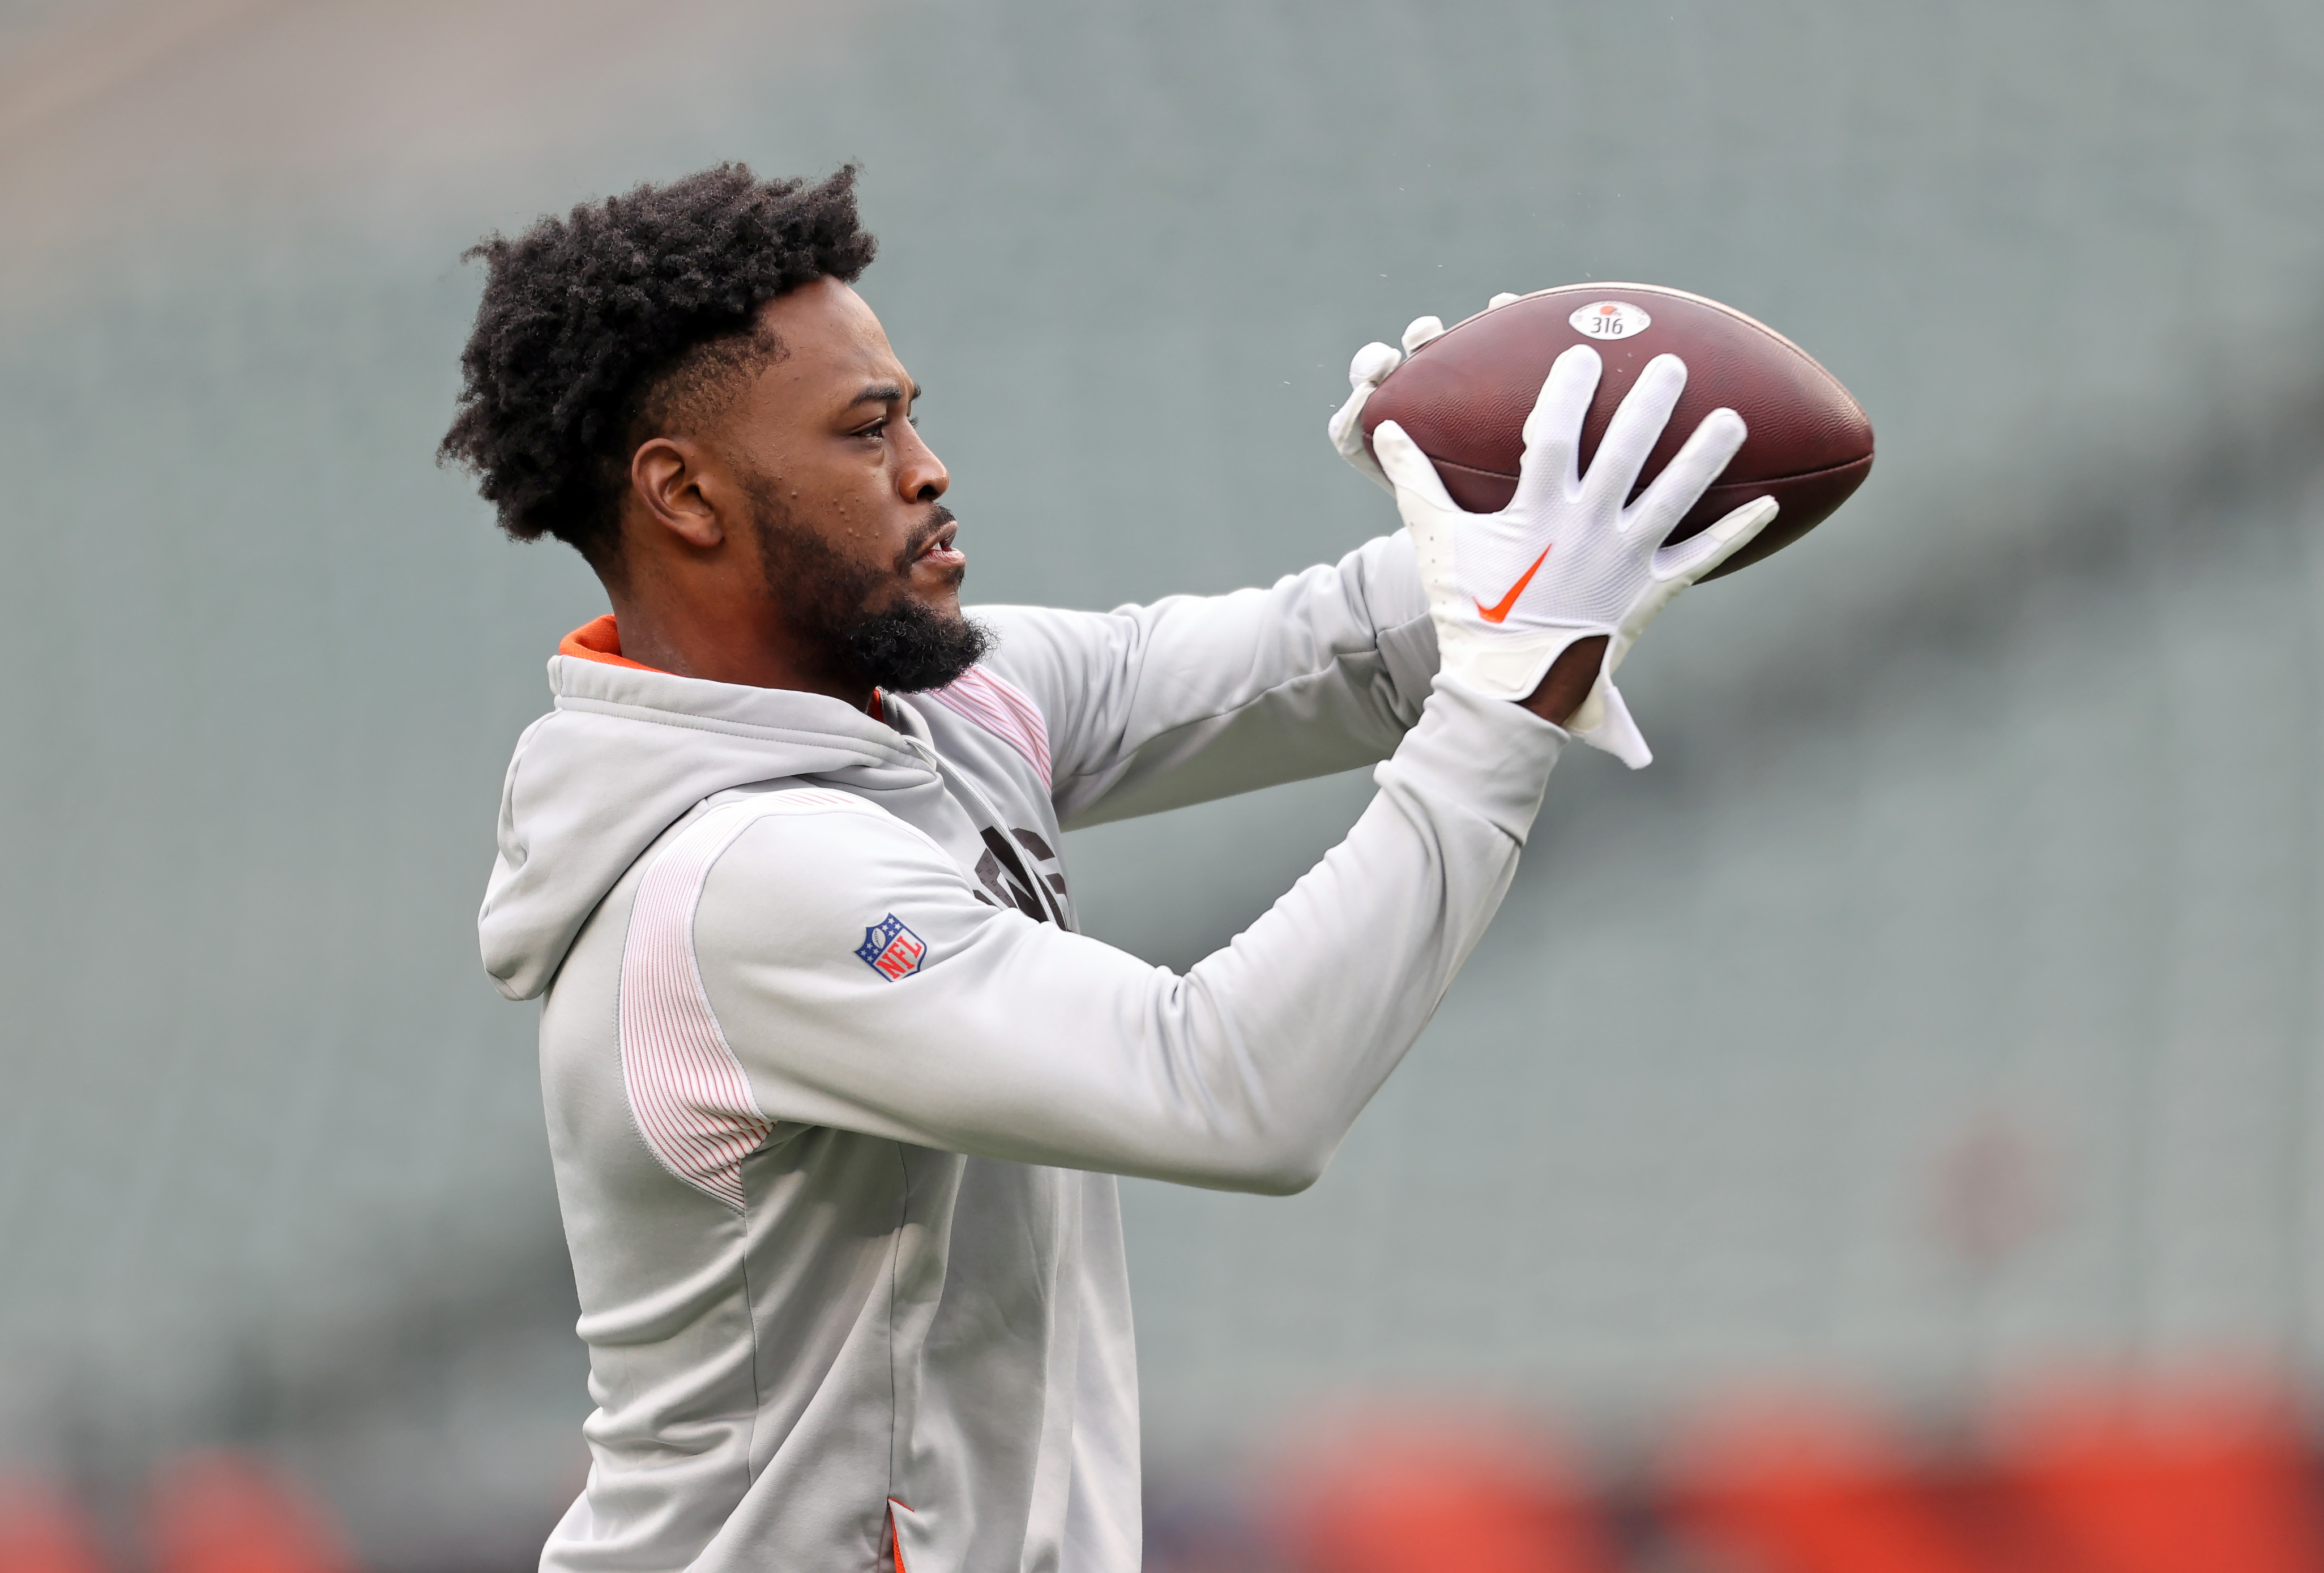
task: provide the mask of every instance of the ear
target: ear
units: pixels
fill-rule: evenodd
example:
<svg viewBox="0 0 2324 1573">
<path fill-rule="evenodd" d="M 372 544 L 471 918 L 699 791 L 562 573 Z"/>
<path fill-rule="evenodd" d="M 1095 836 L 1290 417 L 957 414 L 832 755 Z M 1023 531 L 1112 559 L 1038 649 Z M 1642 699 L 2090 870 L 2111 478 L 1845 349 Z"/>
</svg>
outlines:
<svg viewBox="0 0 2324 1573">
<path fill-rule="evenodd" d="M 669 531 L 694 547 L 707 549 L 721 545 L 724 537 L 724 523 L 712 497 L 721 489 L 705 472 L 710 457 L 696 443 L 686 438 L 657 437 L 641 444 L 633 455 L 630 474 L 632 492 L 650 523 Z"/>
</svg>

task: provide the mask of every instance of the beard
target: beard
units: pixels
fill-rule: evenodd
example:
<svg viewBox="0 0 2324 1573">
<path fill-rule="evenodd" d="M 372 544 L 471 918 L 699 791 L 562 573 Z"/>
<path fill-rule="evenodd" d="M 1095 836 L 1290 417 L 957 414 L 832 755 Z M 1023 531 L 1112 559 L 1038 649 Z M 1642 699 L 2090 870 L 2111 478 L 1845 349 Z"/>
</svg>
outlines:
<svg viewBox="0 0 2324 1573">
<path fill-rule="evenodd" d="M 760 476 L 748 485 L 761 567 L 767 584 L 791 626 L 835 678 L 891 692 L 910 693 L 945 686 L 957 679 L 991 651 L 991 630 L 961 615 L 938 613 L 911 594 L 911 566 L 938 530 L 955 516 L 936 504 L 892 564 L 881 569 L 851 560 L 794 520 L 772 481 Z"/>
</svg>

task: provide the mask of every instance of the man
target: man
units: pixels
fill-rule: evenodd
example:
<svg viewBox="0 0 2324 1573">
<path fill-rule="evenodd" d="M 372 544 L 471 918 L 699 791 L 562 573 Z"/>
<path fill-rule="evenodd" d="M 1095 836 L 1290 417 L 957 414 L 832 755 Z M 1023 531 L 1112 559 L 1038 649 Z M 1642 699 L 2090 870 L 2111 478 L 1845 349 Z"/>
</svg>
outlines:
<svg viewBox="0 0 2324 1573">
<path fill-rule="evenodd" d="M 549 1569 L 1130 1570 L 1140 1558 L 1136 1375 L 1114 1174 L 1279 1194 L 1306 1187 L 1425 1024 L 1498 904 L 1578 705 L 1611 747 L 1639 752 L 1607 675 L 1649 618 L 1773 515 L 1764 500 L 1682 546 L 1660 543 L 1741 442 L 1740 420 L 1716 413 L 1633 506 L 1623 502 L 1684 381 L 1667 356 L 1643 375 L 1582 478 L 1575 455 L 1599 363 L 1585 348 L 1561 360 L 1531 420 L 1518 498 L 1501 515 L 1462 515 L 1409 439 L 1386 424 L 1374 443 L 1409 529 L 1266 590 L 1094 613 L 958 605 L 964 565 L 942 465 L 911 426 L 915 385 L 852 283 L 872 259 L 846 171 L 813 188 L 726 167 L 604 202 L 479 248 L 490 271 L 446 454 L 471 466 L 511 534 L 572 543 L 602 577 L 613 612 L 568 636 L 549 665 L 556 707 L 523 734 L 510 768 L 481 934 L 486 967 L 510 998 L 539 998 L 548 1122 L 592 1363 L 591 1476 L 544 1553 Z M 1231 946 L 1177 977 L 1079 934 L 1059 830 L 1379 761 L 1379 794 L 1343 843 Z M 1353 415 L 1397 352 L 1368 345 L 1333 439 L 1365 464 Z"/>
</svg>

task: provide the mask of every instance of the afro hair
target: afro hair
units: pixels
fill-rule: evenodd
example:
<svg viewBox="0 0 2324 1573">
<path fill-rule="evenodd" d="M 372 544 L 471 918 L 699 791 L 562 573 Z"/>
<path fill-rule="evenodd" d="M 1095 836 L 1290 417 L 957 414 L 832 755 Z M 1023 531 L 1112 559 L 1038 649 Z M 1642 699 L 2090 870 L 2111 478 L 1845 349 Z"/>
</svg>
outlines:
<svg viewBox="0 0 2324 1573">
<path fill-rule="evenodd" d="M 529 542 L 549 534 L 569 543 L 603 573 L 617 561 L 619 509 L 632 454 L 653 424 L 689 416 L 703 397 L 783 351 L 755 322 L 764 302 L 824 276 L 853 283 L 874 258 L 876 241 L 859 225 L 853 165 L 812 186 L 802 180 L 760 181 L 742 163 L 729 163 L 543 218 L 514 239 L 495 234 L 463 255 L 486 262 L 488 273 L 475 323 L 462 355 L 463 382 L 456 416 L 438 455 L 469 470 L 509 536 Z"/>
</svg>

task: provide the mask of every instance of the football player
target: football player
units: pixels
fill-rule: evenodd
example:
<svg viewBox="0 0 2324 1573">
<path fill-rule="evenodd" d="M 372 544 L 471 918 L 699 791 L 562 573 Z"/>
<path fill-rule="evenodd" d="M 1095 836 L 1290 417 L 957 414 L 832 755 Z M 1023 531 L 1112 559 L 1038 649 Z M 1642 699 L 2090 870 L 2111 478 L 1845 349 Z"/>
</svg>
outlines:
<svg viewBox="0 0 2324 1573">
<path fill-rule="evenodd" d="M 1280 1195 L 1307 1187 L 1422 1029 L 1506 891 L 1551 770 L 1575 728 L 1642 758 L 1609 675 L 1655 612 L 1749 538 L 1774 511 L 1764 500 L 1681 545 L 1663 541 L 1742 441 L 1739 419 L 1714 413 L 1635 503 L 1626 501 L 1685 377 L 1667 356 L 1643 373 L 1584 474 L 1576 450 L 1600 367 L 1586 346 L 1559 360 L 1526 426 L 1523 478 L 1502 513 L 1467 516 L 1392 422 L 1373 445 L 1407 528 L 1267 588 L 1100 612 L 960 605 L 966 559 L 943 464 L 913 427 L 916 383 L 853 283 L 872 257 L 846 171 L 819 184 L 762 181 L 733 164 L 578 208 L 478 248 L 489 269 L 445 455 L 470 467 L 511 535 L 570 543 L 601 577 L 613 612 L 568 635 L 549 664 L 553 708 L 522 734 L 508 772 L 481 933 L 485 966 L 511 999 L 539 999 L 547 1120 L 592 1366 L 591 1473 L 544 1555 L 550 1571 L 770 1568 L 1126 1573 L 1140 1560 L 1138 1396 L 1115 1175 Z M 1176 975 L 1081 934 L 1061 830 L 1371 764 L 1379 791 L 1345 839 L 1233 943 Z M 1362 352 L 1333 441 L 1366 465 L 1354 416 L 1397 352 Z"/>
</svg>

